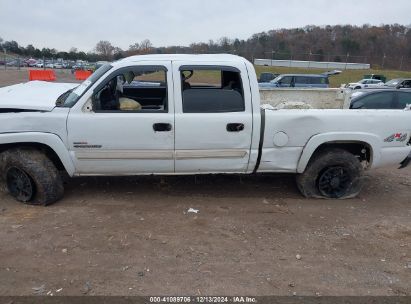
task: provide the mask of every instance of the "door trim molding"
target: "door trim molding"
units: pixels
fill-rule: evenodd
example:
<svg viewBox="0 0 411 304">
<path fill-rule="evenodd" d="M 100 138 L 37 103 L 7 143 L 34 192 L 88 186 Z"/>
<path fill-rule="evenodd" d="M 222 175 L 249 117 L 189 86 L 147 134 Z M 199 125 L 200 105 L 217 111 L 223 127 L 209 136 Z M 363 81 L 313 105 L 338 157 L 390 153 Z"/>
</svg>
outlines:
<svg viewBox="0 0 411 304">
<path fill-rule="evenodd" d="M 248 153 L 248 151 L 240 149 L 225 149 L 221 150 L 177 150 L 176 153 L 176 160 L 190 159 L 213 158 L 244 158 Z"/>
<path fill-rule="evenodd" d="M 137 159 L 146 160 L 170 160 L 174 159 L 174 150 L 144 150 L 140 151 L 118 150 L 100 150 L 98 151 L 81 151 L 75 152 L 76 158 L 80 160 L 133 160 Z"/>
<path fill-rule="evenodd" d="M 139 151 L 121 150 L 75 151 L 75 157 L 79 160 L 172 160 L 175 156 L 176 160 L 193 159 L 207 159 L 212 158 L 214 159 L 243 158 L 248 155 L 249 151 L 242 149 L 226 149 L 214 150 L 208 149 L 206 150 L 178 150 L 175 152 L 172 150 L 143 150 Z"/>
</svg>

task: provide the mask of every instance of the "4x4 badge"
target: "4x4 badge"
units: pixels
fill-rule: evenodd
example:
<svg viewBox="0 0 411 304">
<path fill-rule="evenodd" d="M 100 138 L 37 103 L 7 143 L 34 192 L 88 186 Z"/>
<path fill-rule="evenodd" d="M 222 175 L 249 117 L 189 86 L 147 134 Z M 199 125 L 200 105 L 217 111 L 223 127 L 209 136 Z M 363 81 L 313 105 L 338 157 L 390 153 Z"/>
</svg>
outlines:
<svg viewBox="0 0 411 304">
<path fill-rule="evenodd" d="M 407 138 L 407 133 L 395 133 L 384 139 L 384 142 L 391 142 L 395 141 L 400 142 L 404 142 Z"/>
</svg>

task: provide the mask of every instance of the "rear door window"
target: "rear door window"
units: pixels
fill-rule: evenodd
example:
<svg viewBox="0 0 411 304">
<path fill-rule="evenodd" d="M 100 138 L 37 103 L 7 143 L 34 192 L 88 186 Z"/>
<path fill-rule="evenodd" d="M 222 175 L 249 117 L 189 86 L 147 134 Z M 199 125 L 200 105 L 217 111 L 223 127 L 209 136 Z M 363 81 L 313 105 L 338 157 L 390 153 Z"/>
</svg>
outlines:
<svg viewBox="0 0 411 304">
<path fill-rule="evenodd" d="M 214 113 L 241 112 L 245 111 L 245 104 L 244 100 L 243 87 L 239 70 L 229 67 L 212 67 L 190 66 L 182 66 L 180 70 L 182 93 L 183 113 Z"/>
<path fill-rule="evenodd" d="M 288 87 L 290 86 L 292 82 L 292 78 L 294 77 L 291 76 L 285 76 L 279 80 L 279 84 L 281 84 L 283 86 Z"/>
<path fill-rule="evenodd" d="M 297 84 L 310 84 L 311 82 L 310 83 L 310 78 L 305 76 L 296 76 L 295 79 L 296 79 L 295 82 Z"/>
<path fill-rule="evenodd" d="M 314 84 L 328 84 L 328 78 L 324 77 L 311 77 L 311 82 L 309 83 Z"/>
</svg>

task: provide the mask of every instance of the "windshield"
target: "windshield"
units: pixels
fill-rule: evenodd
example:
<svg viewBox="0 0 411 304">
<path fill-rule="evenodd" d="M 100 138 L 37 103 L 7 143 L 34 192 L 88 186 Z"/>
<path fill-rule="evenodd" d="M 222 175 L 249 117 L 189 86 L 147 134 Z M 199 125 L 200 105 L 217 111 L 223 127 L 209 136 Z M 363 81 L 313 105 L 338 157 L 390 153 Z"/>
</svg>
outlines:
<svg viewBox="0 0 411 304">
<path fill-rule="evenodd" d="M 396 86 L 400 81 L 400 79 L 393 79 L 385 83 L 385 85 L 390 86 Z"/>
<path fill-rule="evenodd" d="M 85 80 L 85 81 L 75 88 L 68 91 L 59 96 L 56 102 L 56 106 L 65 107 L 73 107 L 77 102 L 80 97 L 95 83 L 108 71 L 113 67 L 109 64 L 105 64 L 99 68 Z"/>
</svg>

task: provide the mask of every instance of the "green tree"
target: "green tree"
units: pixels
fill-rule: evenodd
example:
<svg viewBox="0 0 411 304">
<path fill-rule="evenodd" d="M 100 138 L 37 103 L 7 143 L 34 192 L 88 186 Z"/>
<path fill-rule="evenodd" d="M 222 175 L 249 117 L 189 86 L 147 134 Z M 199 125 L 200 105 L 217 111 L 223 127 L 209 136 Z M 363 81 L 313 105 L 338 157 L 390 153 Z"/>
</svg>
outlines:
<svg viewBox="0 0 411 304">
<path fill-rule="evenodd" d="M 8 52 L 16 54 L 21 54 L 21 50 L 17 42 L 12 40 L 13 41 L 7 41 L 3 43 L 3 48 Z"/>
<path fill-rule="evenodd" d="M 34 56 L 35 54 L 35 50 L 36 50 L 34 46 L 32 44 L 28 44 L 30 45 L 27 45 L 26 50 L 26 54 L 30 56 Z"/>
</svg>

